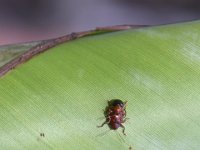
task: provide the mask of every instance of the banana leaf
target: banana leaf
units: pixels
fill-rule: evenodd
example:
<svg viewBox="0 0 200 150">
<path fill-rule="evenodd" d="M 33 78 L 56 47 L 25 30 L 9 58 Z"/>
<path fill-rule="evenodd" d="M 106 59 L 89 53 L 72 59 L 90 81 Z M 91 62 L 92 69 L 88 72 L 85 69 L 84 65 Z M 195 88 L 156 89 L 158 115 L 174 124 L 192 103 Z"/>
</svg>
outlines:
<svg viewBox="0 0 200 150">
<path fill-rule="evenodd" d="M 66 149 L 109 150 L 113 149 L 156 150 L 197 150 L 200 146 L 200 46 L 200 21 L 175 24 L 113 32 L 94 34 L 71 41 L 62 43 L 50 48 L 43 53 L 34 57 L 13 69 L 0 78 L 0 149 L 5 150 L 15 149 L 36 150 L 55 149 L 62 150 Z M 120 99 L 127 102 L 126 111 L 128 120 L 124 123 L 126 136 L 122 135 L 122 128 L 115 130 L 111 130 L 106 124 L 101 128 L 96 128 L 105 121 L 104 110 L 107 105 L 107 101 L 112 99 Z"/>
</svg>

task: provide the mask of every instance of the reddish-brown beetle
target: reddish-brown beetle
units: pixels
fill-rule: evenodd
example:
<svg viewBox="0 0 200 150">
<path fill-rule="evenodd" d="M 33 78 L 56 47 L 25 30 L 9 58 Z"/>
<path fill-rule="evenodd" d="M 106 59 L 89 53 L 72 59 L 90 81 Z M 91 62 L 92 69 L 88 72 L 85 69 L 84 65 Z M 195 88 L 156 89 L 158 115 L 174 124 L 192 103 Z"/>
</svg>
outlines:
<svg viewBox="0 0 200 150">
<path fill-rule="evenodd" d="M 118 99 L 115 99 L 108 101 L 108 106 L 105 108 L 104 115 L 106 119 L 104 123 L 101 125 L 96 127 L 102 127 L 106 124 L 108 124 L 109 128 L 112 130 L 116 130 L 120 127 L 124 128 L 123 129 L 123 134 L 126 135 L 125 132 L 125 127 L 121 124 L 124 123 L 126 120 L 126 103 L 127 103 L 126 101 L 124 102 Z"/>
</svg>

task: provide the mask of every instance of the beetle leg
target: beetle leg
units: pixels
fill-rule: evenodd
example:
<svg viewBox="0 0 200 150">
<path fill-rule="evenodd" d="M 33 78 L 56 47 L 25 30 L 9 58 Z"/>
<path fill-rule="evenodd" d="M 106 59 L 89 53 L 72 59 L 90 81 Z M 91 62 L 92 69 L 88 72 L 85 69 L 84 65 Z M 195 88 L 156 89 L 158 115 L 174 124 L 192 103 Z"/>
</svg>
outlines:
<svg viewBox="0 0 200 150">
<path fill-rule="evenodd" d="M 127 101 L 125 101 L 124 104 L 123 108 L 124 112 L 124 117 L 126 117 L 126 109 Z"/>
<path fill-rule="evenodd" d="M 126 117 L 126 110 L 124 108 L 124 117 Z"/>
<path fill-rule="evenodd" d="M 109 110 L 108 115 L 112 113 L 113 111 L 110 109 L 109 108 L 108 112 Z"/>
<path fill-rule="evenodd" d="M 110 100 L 107 100 L 108 105 L 110 105 Z"/>
<path fill-rule="evenodd" d="M 109 109 L 107 113 L 107 111 L 104 111 L 104 115 L 107 119 L 109 116 L 113 111 Z"/>
<path fill-rule="evenodd" d="M 125 128 L 122 124 L 121 124 L 119 125 L 123 128 L 122 132 L 126 137 Z"/>
<path fill-rule="evenodd" d="M 131 118 L 126 118 L 121 122 L 124 123 L 129 119 Z"/>
<path fill-rule="evenodd" d="M 107 125 L 107 121 L 103 122 L 100 126 L 97 126 L 98 128 L 103 127 L 106 123 Z"/>
<path fill-rule="evenodd" d="M 109 120 L 106 119 L 105 123 L 104 121 L 100 126 L 96 126 L 99 128 L 104 126 L 104 125 L 109 123 L 110 122 L 110 118 L 108 118 Z"/>
</svg>

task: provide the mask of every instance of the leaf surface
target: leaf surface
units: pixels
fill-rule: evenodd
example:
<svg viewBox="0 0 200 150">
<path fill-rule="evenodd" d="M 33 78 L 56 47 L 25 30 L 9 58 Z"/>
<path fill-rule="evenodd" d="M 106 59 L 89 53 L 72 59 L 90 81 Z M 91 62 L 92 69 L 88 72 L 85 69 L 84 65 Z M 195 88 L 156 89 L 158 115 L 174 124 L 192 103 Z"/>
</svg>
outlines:
<svg viewBox="0 0 200 150">
<path fill-rule="evenodd" d="M 161 149 L 166 150 L 172 149 L 189 150 L 200 149 L 200 113 L 199 109 L 200 105 L 200 95 L 199 91 L 200 87 L 200 52 L 199 48 L 200 38 L 200 22 L 187 23 L 122 31 L 118 32 L 95 35 L 82 38 L 56 46 L 23 64 L 7 74 L 0 79 L 0 141 L 1 149 L 60 149 L 85 149 L 89 150 L 100 149 L 128 149 L 130 145 L 134 150 L 146 149 L 151 150 Z M 110 130 L 107 125 L 101 128 L 95 127 L 104 121 L 103 110 L 107 105 L 107 100 L 115 98 L 128 101 L 127 106 L 127 117 L 131 119 L 124 123 L 126 136 L 123 135 L 120 128 L 116 131 Z"/>
</svg>

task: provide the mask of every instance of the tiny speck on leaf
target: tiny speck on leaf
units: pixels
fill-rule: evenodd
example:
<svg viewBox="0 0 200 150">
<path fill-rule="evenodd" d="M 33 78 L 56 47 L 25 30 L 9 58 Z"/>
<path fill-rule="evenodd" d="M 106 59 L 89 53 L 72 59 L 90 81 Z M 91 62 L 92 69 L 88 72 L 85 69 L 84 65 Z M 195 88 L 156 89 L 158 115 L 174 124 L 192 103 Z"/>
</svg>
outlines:
<svg viewBox="0 0 200 150">
<path fill-rule="evenodd" d="M 44 133 L 40 133 L 41 138 L 42 137 L 45 137 L 45 134 Z"/>
</svg>

